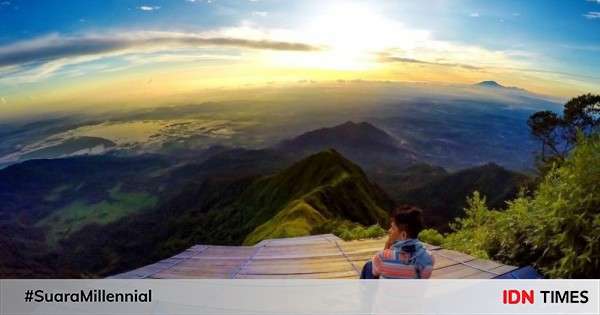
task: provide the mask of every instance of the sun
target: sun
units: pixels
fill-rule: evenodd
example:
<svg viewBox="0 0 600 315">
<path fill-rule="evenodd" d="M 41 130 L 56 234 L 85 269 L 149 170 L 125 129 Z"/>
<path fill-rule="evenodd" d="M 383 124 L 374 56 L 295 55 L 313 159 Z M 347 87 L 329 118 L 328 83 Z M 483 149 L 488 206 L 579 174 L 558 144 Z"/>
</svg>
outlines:
<svg viewBox="0 0 600 315">
<path fill-rule="evenodd" d="M 274 57 L 274 61 L 277 63 L 302 67 L 347 70 L 368 70 L 377 66 L 376 58 L 378 53 L 394 44 L 394 31 L 401 29 L 398 23 L 387 19 L 366 5 L 344 3 L 340 2 L 323 8 L 312 18 L 308 19 L 307 23 L 300 28 L 299 32 L 303 34 L 304 40 L 315 43 L 324 49 L 313 54 L 299 53 L 284 53 Z"/>
<path fill-rule="evenodd" d="M 390 44 L 390 35 L 393 31 L 393 27 L 392 23 L 369 7 L 365 5 L 339 3 L 325 9 L 324 13 L 314 19 L 306 30 L 319 41 L 328 45 L 334 50 L 342 50 L 352 54 L 357 53 L 363 53 L 371 51 L 383 49 Z"/>
</svg>

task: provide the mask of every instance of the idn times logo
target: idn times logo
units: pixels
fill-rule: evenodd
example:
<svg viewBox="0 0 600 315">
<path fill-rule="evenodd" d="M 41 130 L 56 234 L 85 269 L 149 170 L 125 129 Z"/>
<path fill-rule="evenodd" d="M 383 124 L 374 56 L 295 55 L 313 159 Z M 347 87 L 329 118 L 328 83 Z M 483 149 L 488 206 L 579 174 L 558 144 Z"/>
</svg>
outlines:
<svg viewBox="0 0 600 315">
<path fill-rule="evenodd" d="M 535 290 L 528 290 L 506 289 L 502 291 L 502 304 L 534 304 L 538 303 L 549 304 L 577 304 L 579 303 L 584 304 L 589 302 L 589 291 L 585 290 L 540 290 L 536 292 Z"/>
</svg>

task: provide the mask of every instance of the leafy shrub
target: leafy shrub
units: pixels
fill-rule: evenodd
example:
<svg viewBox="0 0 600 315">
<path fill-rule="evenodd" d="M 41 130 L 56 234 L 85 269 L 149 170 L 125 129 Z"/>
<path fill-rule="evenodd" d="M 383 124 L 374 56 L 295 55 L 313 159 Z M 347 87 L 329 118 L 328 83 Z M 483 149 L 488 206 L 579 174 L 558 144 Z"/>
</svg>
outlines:
<svg viewBox="0 0 600 315">
<path fill-rule="evenodd" d="M 443 246 L 465 252 L 479 257 L 495 259 L 509 264 L 522 265 L 534 264 L 546 277 L 557 278 L 598 278 L 600 274 L 600 134 L 596 133 L 585 139 L 581 134 L 576 147 L 559 167 L 553 167 L 544 177 L 536 191 L 529 197 L 523 193 L 507 204 L 507 209 L 503 212 L 488 209 L 483 198 L 476 191 L 468 201 L 469 206 L 465 209 L 466 217 L 462 219 L 457 219 L 452 226 L 453 231 L 444 239 Z"/>
<path fill-rule="evenodd" d="M 441 245 L 444 241 L 444 236 L 436 230 L 434 229 L 425 229 L 419 233 L 418 238 L 422 241 L 429 244 L 437 246 Z"/>
<path fill-rule="evenodd" d="M 316 227 L 310 234 L 318 234 L 331 233 L 346 241 L 351 240 L 374 238 L 378 238 L 384 236 L 387 232 L 382 227 L 377 224 L 368 227 L 346 220 L 330 220 Z"/>
</svg>

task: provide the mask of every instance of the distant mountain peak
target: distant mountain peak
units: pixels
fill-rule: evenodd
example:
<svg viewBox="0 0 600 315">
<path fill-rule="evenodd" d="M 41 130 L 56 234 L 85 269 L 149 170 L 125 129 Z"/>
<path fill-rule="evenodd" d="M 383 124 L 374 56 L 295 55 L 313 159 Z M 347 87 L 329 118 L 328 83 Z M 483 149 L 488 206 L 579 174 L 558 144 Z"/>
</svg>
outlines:
<svg viewBox="0 0 600 315">
<path fill-rule="evenodd" d="M 358 122 L 348 121 L 341 124 L 331 127 L 322 128 L 309 131 L 289 140 L 282 141 L 277 148 L 286 152 L 302 155 L 310 154 L 329 149 L 334 149 L 342 155 L 357 163 L 363 167 L 368 169 L 390 163 L 404 167 L 411 164 L 414 160 L 414 156 L 413 152 L 406 148 L 395 138 L 383 130 L 368 122 Z"/>
<path fill-rule="evenodd" d="M 496 88 L 507 88 L 497 82 L 492 80 L 487 80 L 489 81 L 482 81 L 478 83 L 475 84 L 475 86 L 487 87 Z"/>
<path fill-rule="evenodd" d="M 358 147 L 365 146 L 370 147 L 374 145 L 384 146 L 393 148 L 397 146 L 397 141 L 384 131 L 367 122 L 359 122 L 347 121 L 345 123 L 331 127 L 327 127 L 314 130 L 305 133 L 295 138 L 282 142 L 283 147 L 308 147 L 317 148 L 321 150 L 338 146 Z"/>
<path fill-rule="evenodd" d="M 517 87 L 511 87 L 502 85 L 497 82 L 492 80 L 487 80 L 489 81 L 482 81 L 478 83 L 474 84 L 474 86 L 479 87 L 490 88 L 506 90 L 518 91 L 523 92 L 527 92 L 527 91 L 521 88 Z"/>
</svg>

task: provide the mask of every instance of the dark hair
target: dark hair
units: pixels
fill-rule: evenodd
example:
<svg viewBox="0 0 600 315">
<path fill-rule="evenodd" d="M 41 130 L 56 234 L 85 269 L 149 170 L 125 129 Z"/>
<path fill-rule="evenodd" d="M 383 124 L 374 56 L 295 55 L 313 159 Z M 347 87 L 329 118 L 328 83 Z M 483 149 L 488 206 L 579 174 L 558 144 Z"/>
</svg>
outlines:
<svg viewBox="0 0 600 315">
<path fill-rule="evenodd" d="M 423 230 L 424 226 L 422 218 L 422 210 L 416 207 L 408 205 L 402 205 L 395 210 L 392 218 L 398 228 L 403 230 L 407 233 L 409 238 L 417 238 L 418 234 Z"/>
</svg>

